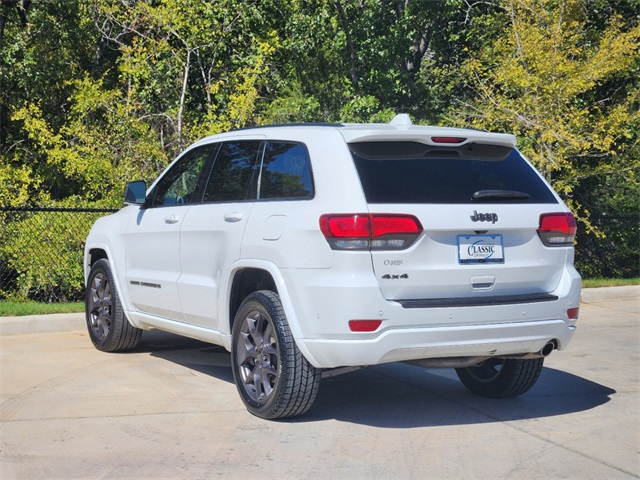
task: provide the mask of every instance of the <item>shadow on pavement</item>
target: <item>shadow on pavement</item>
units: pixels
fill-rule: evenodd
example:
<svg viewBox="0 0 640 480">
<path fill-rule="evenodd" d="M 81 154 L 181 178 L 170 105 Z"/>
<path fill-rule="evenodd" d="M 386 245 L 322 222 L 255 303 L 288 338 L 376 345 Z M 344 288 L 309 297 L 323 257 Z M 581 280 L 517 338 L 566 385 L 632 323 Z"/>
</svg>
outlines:
<svg viewBox="0 0 640 480">
<path fill-rule="evenodd" d="M 486 423 L 558 416 L 593 409 L 609 401 L 615 390 L 569 373 L 545 367 L 539 380 L 529 392 L 516 398 L 495 400 L 478 397 L 468 392 L 458 379 L 452 369 L 427 369 L 400 363 L 392 363 L 370 367 L 337 377 L 323 379 L 314 406 L 306 415 L 286 421 L 296 423 L 333 420 L 385 428 L 406 428 Z M 233 383 L 229 353 L 222 347 L 158 331 L 144 333 L 142 341 L 136 352 L 146 353 L 227 382 Z"/>
<path fill-rule="evenodd" d="M 372 367 L 349 374 L 324 381 L 314 407 L 305 421 L 331 419 L 386 428 L 404 428 L 500 422 L 563 415 L 595 408 L 609 401 L 614 390 L 569 373 L 544 367 L 540 378 L 534 387 L 524 395 L 509 399 L 488 399 L 476 396 L 467 391 L 458 379 L 452 369 L 431 370 L 399 363 Z"/>
<path fill-rule="evenodd" d="M 134 352 L 141 353 L 148 353 L 153 356 L 181 365 L 190 369 L 230 383 L 234 383 L 229 354 L 223 347 L 157 330 L 143 332 L 142 341 Z"/>
</svg>

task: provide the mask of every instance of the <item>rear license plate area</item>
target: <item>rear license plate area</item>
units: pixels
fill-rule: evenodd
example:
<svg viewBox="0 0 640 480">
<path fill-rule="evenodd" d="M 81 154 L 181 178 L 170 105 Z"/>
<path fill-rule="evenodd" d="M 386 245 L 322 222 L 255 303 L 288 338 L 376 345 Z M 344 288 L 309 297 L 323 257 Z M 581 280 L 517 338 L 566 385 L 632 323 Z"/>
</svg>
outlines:
<svg viewBox="0 0 640 480">
<path fill-rule="evenodd" d="M 463 265 L 474 264 L 504 264 L 504 256 L 503 239 L 502 235 L 458 235 L 457 239 L 458 243 L 458 262 Z"/>
</svg>

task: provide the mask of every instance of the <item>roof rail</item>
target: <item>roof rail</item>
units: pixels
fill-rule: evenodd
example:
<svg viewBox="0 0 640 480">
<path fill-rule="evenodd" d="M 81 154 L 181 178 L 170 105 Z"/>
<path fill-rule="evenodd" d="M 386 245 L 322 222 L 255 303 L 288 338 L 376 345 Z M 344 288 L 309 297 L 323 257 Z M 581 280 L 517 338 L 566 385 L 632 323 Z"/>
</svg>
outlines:
<svg viewBox="0 0 640 480">
<path fill-rule="evenodd" d="M 260 129 L 270 128 L 293 127 L 344 127 L 344 124 L 340 123 L 308 122 L 301 123 L 290 123 L 274 124 L 251 126 L 243 127 L 235 129 L 229 131 L 229 133 L 238 131 Z"/>
</svg>

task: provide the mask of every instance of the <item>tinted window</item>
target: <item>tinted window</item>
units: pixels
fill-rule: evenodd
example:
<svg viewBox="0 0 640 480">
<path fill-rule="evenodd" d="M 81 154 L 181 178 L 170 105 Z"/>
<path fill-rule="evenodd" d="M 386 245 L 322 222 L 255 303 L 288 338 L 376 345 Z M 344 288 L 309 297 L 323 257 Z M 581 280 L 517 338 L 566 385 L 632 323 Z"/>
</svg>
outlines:
<svg viewBox="0 0 640 480">
<path fill-rule="evenodd" d="M 309 156 L 306 146 L 302 144 L 268 142 L 265 147 L 261 174 L 259 199 L 305 199 L 313 197 L 313 186 Z"/>
<path fill-rule="evenodd" d="M 255 175 L 257 168 L 256 163 L 260 146 L 260 141 L 243 141 L 241 142 L 232 142 L 223 144 L 215 161 L 213 168 L 205 193 L 204 202 L 242 201 L 256 198 Z"/>
<path fill-rule="evenodd" d="M 152 206 L 185 205 L 194 203 L 199 201 L 202 191 L 202 178 L 207 161 L 213 148 L 210 144 L 189 151 L 175 164 L 171 168 L 162 178 L 154 189 L 151 202 Z"/>
<path fill-rule="evenodd" d="M 415 142 L 368 142 L 349 145 L 368 203 L 440 203 L 463 204 L 479 202 L 542 203 L 557 203 L 553 194 L 537 174 L 515 149 L 493 146 L 473 144 L 457 147 L 433 147 Z M 474 192 L 495 191 L 512 193 L 499 199 L 489 197 L 473 200 Z"/>
</svg>

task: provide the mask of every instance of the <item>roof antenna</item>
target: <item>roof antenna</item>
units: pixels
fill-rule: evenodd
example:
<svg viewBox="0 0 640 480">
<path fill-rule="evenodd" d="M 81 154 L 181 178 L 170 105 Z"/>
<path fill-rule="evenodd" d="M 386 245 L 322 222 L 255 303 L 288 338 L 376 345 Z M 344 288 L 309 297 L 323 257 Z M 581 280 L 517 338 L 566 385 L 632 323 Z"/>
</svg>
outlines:
<svg viewBox="0 0 640 480">
<path fill-rule="evenodd" d="M 403 114 L 397 114 L 389 123 L 390 125 L 401 128 L 407 128 L 411 126 L 412 126 L 412 122 L 408 114 L 401 113 Z"/>
</svg>

